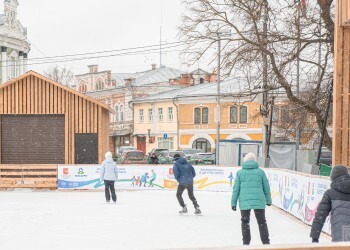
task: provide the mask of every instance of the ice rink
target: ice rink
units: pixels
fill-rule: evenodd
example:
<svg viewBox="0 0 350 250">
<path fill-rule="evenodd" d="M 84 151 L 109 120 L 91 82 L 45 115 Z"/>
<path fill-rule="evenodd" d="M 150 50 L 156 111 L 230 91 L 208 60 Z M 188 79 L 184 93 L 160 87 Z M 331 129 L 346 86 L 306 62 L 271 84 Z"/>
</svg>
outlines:
<svg viewBox="0 0 350 250">
<path fill-rule="evenodd" d="M 189 209 L 189 214 L 181 217 L 178 213 L 180 208 L 177 202 L 174 191 L 150 191 L 118 192 L 118 204 L 105 204 L 104 192 L 43 192 L 16 191 L 12 192 L 0 192 L 0 241 L 1 249 L 24 249 L 28 250 L 49 249 L 155 249 L 199 247 L 241 246 L 240 211 L 232 212 L 230 204 L 231 194 L 220 192 L 194 192 L 204 216 L 197 216 L 193 214 L 193 207 L 185 192 L 184 197 Z M 310 243 L 309 233 L 311 229 L 276 208 L 267 207 L 267 220 L 272 244 L 305 243 Z M 256 221 L 252 212 L 251 226 L 252 230 L 252 245 L 261 245 Z M 329 237 L 321 236 L 320 242 L 330 242 Z"/>
</svg>

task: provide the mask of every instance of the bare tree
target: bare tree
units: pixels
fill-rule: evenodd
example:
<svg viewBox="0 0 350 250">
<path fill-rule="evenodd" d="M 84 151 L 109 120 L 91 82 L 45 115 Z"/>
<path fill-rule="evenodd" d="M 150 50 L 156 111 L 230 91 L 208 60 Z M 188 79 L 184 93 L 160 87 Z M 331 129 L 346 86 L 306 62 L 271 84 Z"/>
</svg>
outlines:
<svg viewBox="0 0 350 250">
<path fill-rule="evenodd" d="M 193 62 L 209 55 L 216 61 L 215 52 L 216 44 L 222 31 L 231 30 L 232 36 L 221 38 L 223 44 L 221 52 L 222 56 L 221 68 L 224 72 L 224 76 L 243 76 L 252 81 L 259 81 L 262 86 L 264 54 L 267 58 L 267 69 L 266 67 L 268 85 L 264 90 L 282 88 L 285 96 L 289 102 L 296 106 L 294 117 L 298 120 L 302 115 L 302 109 L 315 116 L 317 127 L 321 130 L 323 122 L 323 117 L 326 101 L 327 84 L 333 76 L 333 72 L 334 16 L 333 0 L 318 0 L 308 1 L 308 6 L 304 5 L 306 1 L 293 0 L 183 0 L 186 7 L 181 28 L 181 36 L 187 43 L 187 47 L 183 54 L 185 60 Z M 331 148 L 331 138 L 327 132 L 325 138 L 326 147 Z M 299 63 L 300 74 L 296 74 Z M 267 31 L 263 29 L 265 23 L 267 27 Z"/>
<path fill-rule="evenodd" d="M 56 82 L 61 83 L 59 84 L 65 85 L 69 87 L 73 86 L 75 82 L 75 76 L 73 72 L 71 70 L 64 67 L 65 68 L 59 68 L 58 66 L 54 66 L 56 67 L 51 68 L 44 72 L 44 75 L 49 78 Z"/>
</svg>

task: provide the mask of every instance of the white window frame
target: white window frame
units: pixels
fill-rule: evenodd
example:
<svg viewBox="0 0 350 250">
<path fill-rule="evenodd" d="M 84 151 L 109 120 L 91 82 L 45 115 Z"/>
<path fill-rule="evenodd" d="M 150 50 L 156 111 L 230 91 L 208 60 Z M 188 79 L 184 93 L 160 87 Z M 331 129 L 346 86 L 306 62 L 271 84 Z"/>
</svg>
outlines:
<svg viewBox="0 0 350 250">
<path fill-rule="evenodd" d="M 174 137 L 169 137 L 166 139 L 165 139 L 162 137 L 157 137 L 157 142 L 158 148 L 172 149 L 174 149 Z"/>
<path fill-rule="evenodd" d="M 139 121 L 140 123 L 144 123 L 144 109 L 140 109 L 139 112 Z"/>
<path fill-rule="evenodd" d="M 169 122 L 173 122 L 174 118 L 173 111 L 173 107 L 168 107 L 168 120 Z"/>
<path fill-rule="evenodd" d="M 149 123 L 152 123 L 154 118 L 153 115 L 153 109 L 151 108 L 152 109 L 148 109 L 148 119 Z"/>
<path fill-rule="evenodd" d="M 120 112 L 119 111 L 120 115 L 120 120 L 121 122 L 124 121 L 124 107 L 122 104 L 119 108 Z"/>
<path fill-rule="evenodd" d="M 159 122 L 163 122 L 163 108 L 158 108 L 158 120 Z"/>
<path fill-rule="evenodd" d="M 119 106 L 117 105 L 116 104 L 114 108 L 115 114 L 114 121 L 117 122 L 119 121 Z"/>
</svg>

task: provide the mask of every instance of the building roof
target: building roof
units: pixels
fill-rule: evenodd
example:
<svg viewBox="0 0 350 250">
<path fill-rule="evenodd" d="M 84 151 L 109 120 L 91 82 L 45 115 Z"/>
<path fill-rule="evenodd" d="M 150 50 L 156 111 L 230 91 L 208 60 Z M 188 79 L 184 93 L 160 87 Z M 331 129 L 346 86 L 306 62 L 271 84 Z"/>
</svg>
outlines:
<svg viewBox="0 0 350 250">
<path fill-rule="evenodd" d="M 152 95 L 138 99 L 134 101 L 135 103 L 140 102 L 161 100 L 174 99 L 180 98 L 209 97 L 213 97 L 217 96 L 217 83 L 205 83 L 203 84 L 195 85 L 177 90 L 166 92 L 160 94 Z M 249 86 L 247 82 L 240 79 L 231 79 L 220 83 L 220 88 L 221 96 L 229 96 L 234 94 L 238 95 L 248 91 L 249 90 Z"/>
<path fill-rule="evenodd" d="M 20 76 L 10 80 L 5 83 L 0 85 L 0 89 L 5 88 L 10 85 L 14 84 L 14 83 L 26 78 L 27 77 L 33 76 L 41 79 L 49 83 L 67 91 L 73 94 L 81 97 L 85 99 L 90 102 L 91 102 L 101 107 L 110 111 L 110 112 L 114 113 L 114 111 L 110 109 L 109 109 L 108 105 L 88 96 L 76 91 L 75 90 L 54 81 L 34 71 L 28 71 L 28 72 Z"/>
</svg>

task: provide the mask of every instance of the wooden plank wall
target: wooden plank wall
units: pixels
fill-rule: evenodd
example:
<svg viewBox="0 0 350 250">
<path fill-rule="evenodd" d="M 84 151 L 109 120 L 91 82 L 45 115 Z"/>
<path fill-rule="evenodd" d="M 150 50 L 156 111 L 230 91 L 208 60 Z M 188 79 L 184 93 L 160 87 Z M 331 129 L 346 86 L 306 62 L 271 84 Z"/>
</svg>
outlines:
<svg viewBox="0 0 350 250">
<path fill-rule="evenodd" d="M 333 105 L 333 165 L 340 164 L 350 167 L 350 88 L 350 26 L 342 26 L 344 20 L 350 19 L 350 5 L 347 1 L 337 0 L 336 4 L 335 33 L 335 67 L 334 82 Z"/>
<path fill-rule="evenodd" d="M 65 164 L 74 164 L 74 137 L 75 133 L 99 133 L 99 157 L 100 163 L 104 158 L 104 154 L 108 149 L 108 137 L 109 111 L 99 105 L 88 100 L 74 93 L 61 88 L 53 84 L 33 75 L 29 76 L 15 82 L 0 89 L 0 115 L 11 114 L 65 114 Z M 1 160 L 1 151 L 0 158 Z"/>
</svg>

